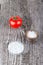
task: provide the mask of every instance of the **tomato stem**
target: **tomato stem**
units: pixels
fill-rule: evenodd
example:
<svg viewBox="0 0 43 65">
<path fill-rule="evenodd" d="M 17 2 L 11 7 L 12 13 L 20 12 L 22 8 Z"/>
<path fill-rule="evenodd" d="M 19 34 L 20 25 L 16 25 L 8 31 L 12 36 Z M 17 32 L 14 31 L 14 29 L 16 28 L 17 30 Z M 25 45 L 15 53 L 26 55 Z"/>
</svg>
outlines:
<svg viewBox="0 0 43 65">
<path fill-rule="evenodd" d="M 15 18 L 14 16 L 14 20 L 17 20 L 16 16 Z"/>
</svg>

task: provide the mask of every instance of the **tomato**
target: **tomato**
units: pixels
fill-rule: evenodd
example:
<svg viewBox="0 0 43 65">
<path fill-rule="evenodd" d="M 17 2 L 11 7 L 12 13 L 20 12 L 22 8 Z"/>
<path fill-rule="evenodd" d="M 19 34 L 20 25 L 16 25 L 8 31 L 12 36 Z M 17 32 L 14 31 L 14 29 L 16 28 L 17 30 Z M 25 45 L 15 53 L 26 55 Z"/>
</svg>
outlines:
<svg viewBox="0 0 43 65">
<path fill-rule="evenodd" d="M 15 28 L 19 28 L 22 24 L 22 18 L 21 18 L 18 16 L 12 16 L 9 20 L 10 27 Z"/>
</svg>

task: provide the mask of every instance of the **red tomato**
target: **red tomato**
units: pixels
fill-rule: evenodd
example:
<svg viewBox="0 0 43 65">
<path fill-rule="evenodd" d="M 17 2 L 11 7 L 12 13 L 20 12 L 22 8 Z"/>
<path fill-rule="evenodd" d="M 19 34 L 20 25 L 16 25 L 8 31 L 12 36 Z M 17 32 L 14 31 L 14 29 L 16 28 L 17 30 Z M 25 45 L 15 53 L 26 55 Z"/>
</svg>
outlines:
<svg viewBox="0 0 43 65">
<path fill-rule="evenodd" d="M 22 19 L 18 16 L 14 16 L 16 17 L 12 16 L 9 20 L 10 26 L 13 28 L 19 28 L 22 24 Z"/>
</svg>

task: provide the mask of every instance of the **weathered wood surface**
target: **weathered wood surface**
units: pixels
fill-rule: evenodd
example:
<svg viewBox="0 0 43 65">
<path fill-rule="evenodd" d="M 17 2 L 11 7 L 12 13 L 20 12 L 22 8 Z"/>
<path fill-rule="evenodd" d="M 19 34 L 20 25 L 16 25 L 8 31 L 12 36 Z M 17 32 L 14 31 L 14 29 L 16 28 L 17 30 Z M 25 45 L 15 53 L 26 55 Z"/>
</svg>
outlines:
<svg viewBox="0 0 43 65">
<path fill-rule="evenodd" d="M 24 25 L 26 21 L 27 22 L 29 20 L 34 24 L 35 28 L 35 31 L 36 29 L 39 33 L 39 37 L 36 43 L 32 45 L 31 43 L 26 40 L 24 42 L 24 38 L 22 34 L 20 34 L 21 32 L 20 33 L 21 28 L 17 29 L 11 29 L 10 38 L 9 42 L 10 41 L 13 40 L 11 41 L 15 40 L 16 37 L 16 39 L 21 41 L 25 44 L 28 44 L 28 48 L 29 46 L 28 50 L 29 48 L 28 53 L 22 55 L 23 59 L 22 60 L 22 65 L 43 65 L 43 2 L 40 1 L 42 0 L 2 0 L 2 2 L 0 2 L 1 6 L 0 13 L 0 65 L 13 65 L 13 63 L 12 63 L 14 59 L 14 56 L 13 56 L 9 54 L 9 59 L 8 56 L 7 43 L 6 42 L 8 38 L 9 30 L 8 20 L 10 16 L 14 15 L 18 15 L 22 17 L 24 21 L 23 20 Z M 20 62 L 19 59 L 20 61 L 19 57 L 21 56 L 17 56 L 17 61 L 18 65 L 20 65 L 19 62 Z M 13 34 L 14 32 L 14 36 Z M 22 36 L 22 40 L 21 39 Z"/>
</svg>

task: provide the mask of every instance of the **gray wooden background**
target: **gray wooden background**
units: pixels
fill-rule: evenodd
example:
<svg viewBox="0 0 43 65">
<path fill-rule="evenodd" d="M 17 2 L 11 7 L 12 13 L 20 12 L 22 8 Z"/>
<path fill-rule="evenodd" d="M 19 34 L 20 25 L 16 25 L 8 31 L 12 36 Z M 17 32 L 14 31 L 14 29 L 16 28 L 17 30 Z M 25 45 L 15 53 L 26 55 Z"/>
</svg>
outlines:
<svg viewBox="0 0 43 65">
<path fill-rule="evenodd" d="M 0 0 L 0 65 L 14 65 L 13 62 L 15 56 L 14 56 L 10 54 L 8 56 L 7 43 L 9 31 L 9 27 L 8 23 L 9 17 L 14 16 L 12 15 L 16 16 L 14 15 L 19 15 L 22 19 L 23 17 L 23 23 L 26 24 L 25 22 L 29 21 L 30 19 L 31 25 L 34 24 L 35 28 L 33 29 L 37 30 L 37 31 L 39 34 L 39 38 L 37 39 L 37 43 L 36 41 L 33 45 L 28 41 L 26 40 L 28 39 L 24 39 L 24 37 L 20 30 L 22 30 L 22 28 L 16 29 L 11 29 L 10 36 L 10 40 L 8 41 L 14 41 L 16 37 L 16 40 L 18 40 L 22 41 L 25 46 L 26 44 L 26 49 L 24 53 L 22 55 L 22 64 L 21 65 L 43 65 L 43 0 Z M 20 55 L 18 56 L 17 57 L 17 61 L 16 65 L 20 65 L 20 60 L 21 55 Z M 29 29 L 28 26 L 27 29 Z M 27 51 L 29 52 L 26 52 Z"/>
</svg>

